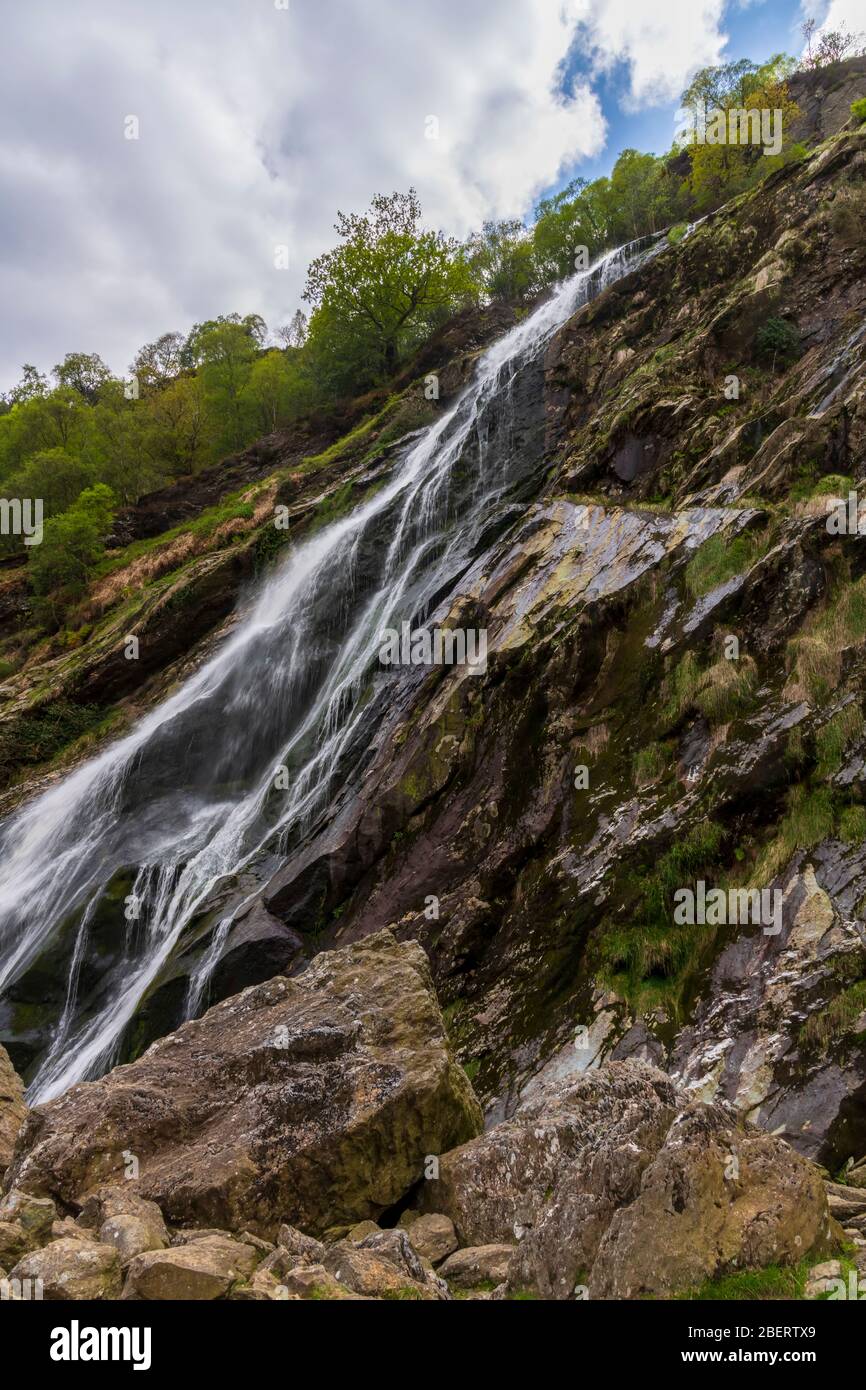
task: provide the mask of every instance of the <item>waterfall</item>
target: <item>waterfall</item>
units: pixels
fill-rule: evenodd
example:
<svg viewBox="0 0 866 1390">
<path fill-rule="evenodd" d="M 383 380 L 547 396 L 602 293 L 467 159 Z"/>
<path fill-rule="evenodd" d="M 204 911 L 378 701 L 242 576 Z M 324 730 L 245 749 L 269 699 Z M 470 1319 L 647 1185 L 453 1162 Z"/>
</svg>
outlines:
<svg viewBox="0 0 866 1390">
<path fill-rule="evenodd" d="M 184 932 L 226 891 L 232 905 L 208 927 L 212 934 L 187 998 L 189 1014 L 201 1006 L 209 974 L 232 920 L 261 884 L 261 863 L 276 867 L 334 802 L 356 786 L 377 735 L 410 675 L 382 674 L 377 659 L 383 629 L 426 622 L 484 548 L 494 524 L 506 525 L 533 476 L 531 453 L 514 430 L 510 402 L 527 368 L 539 370 L 542 347 L 576 309 L 665 243 L 645 240 L 617 250 L 574 277 L 481 356 L 471 384 L 433 426 L 407 447 L 384 483 L 349 514 L 295 546 L 259 589 L 232 635 L 206 664 L 123 737 L 17 812 L 0 829 L 0 1025 L 13 1016 L 15 985 L 47 954 L 67 977 L 49 1033 L 30 1065 L 30 1102 L 46 1100 L 109 1066 L 142 999 L 173 955 Z M 279 767 L 287 769 L 288 791 L 274 785 Z"/>
</svg>

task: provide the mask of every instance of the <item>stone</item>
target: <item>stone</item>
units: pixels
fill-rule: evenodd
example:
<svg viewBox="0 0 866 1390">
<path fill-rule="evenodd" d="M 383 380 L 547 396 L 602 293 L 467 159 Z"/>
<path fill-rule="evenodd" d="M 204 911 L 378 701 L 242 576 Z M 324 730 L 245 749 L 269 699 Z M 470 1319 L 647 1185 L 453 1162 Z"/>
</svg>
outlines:
<svg viewBox="0 0 866 1390">
<path fill-rule="evenodd" d="M 514 1243 L 536 1224 L 565 1165 L 586 1146 L 607 1141 L 612 1149 L 630 1142 L 660 1141 L 677 1112 L 678 1094 L 675 1084 L 654 1068 L 629 1060 L 539 1087 L 513 1117 L 440 1157 L 439 1178 L 424 1183 L 419 1200 L 426 1211 L 449 1216 L 462 1246 Z"/>
<path fill-rule="evenodd" d="M 64 1217 L 55 1220 L 52 1224 L 50 1235 L 50 1240 L 57 1240 L 63 1238 L 86 1240 L 93 1242 L 98 1240 L 97 1232 L 81 1225 L 71 1217 Z"/>
<path fill-rule="evenodd" d="M 118 1251 L 123 1265 L 127 1265 L 132 1258 L 147 1251 L 165 1248 L 169 1240 L 155 1233 L 153 1227 L 138 1216 L 122 1214 L 108 1218 L 99 1229 L 99 1239 L 102 1243 L 114 1246 Z"/>
<path fill-rule="evenodd" d="M 454 1252 L 459 1247 L 454 1225 L 450 1218 L 440 1213 L 431 1213 L 419 1216 L 406 1227 L 412 1244 L 419 1255 L 429 1260 L 435 1265 Z"/>
<path fill-rule="evenodd" d="M 259 1268 L 247 1284 L 238 1285 L 228 1295 L 229 1299 L 235 1301 L 280 1301 L 297 1300 L 300 1296 L 296 1293 L 290 1294 L 286 1286 L 277 1279 L 274 1274 L 267 1270 Z"/>
<path fill-rule="evenodd" d="M 226 1000 L 152 1045 L 144 1056 L 37 1108 L 24 1124 L 13 1166 L 12 1181 L 75 1206 L 123 1166 L 123 1151 L 134 1151 L 139 1163 L 136 1193 L 157 1202 L 168 1220 L 179 1225 L 212 1225 L 231 1231 L 247 1228 L 269 1239 L 285 1219 L 311 1232 L 375 1217 L 399 1200 L 423 1173 L 426 1156 L 446 1151 L 481 1130 L 481 1112 L 465 1073 L 452 1056 L 424 952 L 415 942 L 398 943 L 386 930 L 340 951 L 320 953 L 304 973 L 292 979 L 277 977 Z"/>
<path fill-rule="evenodd" d="M 53 1222 L 57 1214 L 54 1202 L 47 1198 L 34 1196 L 13 1187 L 0 1202 L 0 1222 L 15 1221 L 23 1228 L 32 1246 L 40 1245 L 49 1238 Z"/>
<path fill-rule="evenodd" d="M 0 1183 L 10 1163 L 16 1139 L 27 1115 L 27 1107 L 24 1096 L 24 1086 L 13 1065 L 5 1048 L 0 1044 Z"/>
<path fill-rule="evenodd" d="M 0 1223 L 0 1263 L 9 1268 L 18 1262 L 32 1247 L 32 1242 L 29 1234 L 18 1221 L 5 1221 Z"/>
<path fill-rule="evenodd" d="M 283 1285 L 290 1297 L 294 1296 L 306 1300 L 333 1300 L 356 1299 L 362 1296 L 341 1284 L 322 1264 L 297 1267 L 288 1271 L 283 1281 Z"/>
<path fill-rule="evenodd" d="M 474 1288 L 487 1283 L 497 1286 L 507 1279 L 515 1249 L 514 1245 L 497 1243 L 461 1249 L 450 1255 L 439 1268 L 439 1274 L 448 1284 L 461 1289 Z"/>
<path fill-rule="evenodd" d="M 693 1102 L 678 1115 L 657 1151 L 639 1162 L 640 1178 L 630 1203 L 616 1208 L 600 1241 L 587 1283 L 590 1298 L 624 1299 L 646 1294 L 657 1295 L 697 1286 L 732 1269 L 760 1269 L 769 1265 L 795 1264 L 811 1252 L 820 1253 L 834 1246 L 838 1229 L 830 1218 L 820 1176 L 815 1168 L 776 1137 L 742 1124 L 731 1107 Z M 565 1189 L 583 1186 L 594 1196 L 610 1194 L 606 1182 L 593 1181 L 593 1161 L 588 1157 L 572 1174 L 565 1174 L 553 1203 L 563 1202 Z M 579 1271 L 553 1251 L 543 1233 L 538 1231 L 539 1246 L 546 1246 L 545 1269 L 552 1285 L 562 1292 Z M 566 1222 L 566 1241 L 575 1228 Z"/>
<path fill-rule="evenodd" d="M 118 1253 L 113 1247 L 85 1240 L 62 1238 L 24 1256 L 11 1271 L 10 1279 L 41 1280 L 44 1300 L 110 1300 L 118 1297 L 121 1290 L 121 1268 Z"/>
<path fill-rule="evenodd" d="M 277 1236 L 278 1248 L 299 1257 L 316 1262 L 320 1261 L 323 1249 L 321 1242 L 310 1236 L 284 1223 L 279 1228 Z"/>
<path fill-rule="evenodd" d="M 370 1221 L 362 1221 L 351 1227 L 347 1233 L 346 1238 L 354 1243 L 359 1243 L 364 1240 L 366 1236 L 379 1233 L 381 1230 L 377 1223 Z"/>
<path fill-rule="evenodd" d="M 89 1195 L 78 1216 L 80 1223 L 100 1232 L 107 1226 L 117 1234 L 117 1241 L 113 1237 L 107 1244 L 116 1244 L 131 1252 L 133 1244 L 140 1243 L 140 1250 L 133 1251 L 137 1256 L 147 1250 L 160 1250 L 170 1242 L 162 1213 L 155 1202 L 148 1201 L 137 1193 L 128 1182 L 112 1186 L 107 1184 Z M 121 1259 L 132 1258 L 130 1254 L 121 1253 Z M 120 1225 L 109 1225 L 120 1221 Z"/>
<path fill-rule="evenodd" d="M 249 1279 L 256 1269 L 259 1259 L 258 1251 L 226 1236 L 209 1236 L 182 1246 L 146 1252 L 135 1256 L 129 1264 L 122 1297 L 157 1301 L 180 1300 L 206 1301 L 225 1297 L 236 1285 Z"/>
<path fill-rule="evenodd" d="M 322 1264 L 340 1286 L 363 1296 L 373 1298 L 429 1300 L 439 1299 L 445 1296 L 436 1282 L 429 1282 L 426 1272 L 419 1266 L 421 1278 L 416 1280 L 404 1269 L 399 1268 L 392 1259 L 377 1251 L 356 1246 L 346 1240 L 326 1248 Z"/>
</svg>

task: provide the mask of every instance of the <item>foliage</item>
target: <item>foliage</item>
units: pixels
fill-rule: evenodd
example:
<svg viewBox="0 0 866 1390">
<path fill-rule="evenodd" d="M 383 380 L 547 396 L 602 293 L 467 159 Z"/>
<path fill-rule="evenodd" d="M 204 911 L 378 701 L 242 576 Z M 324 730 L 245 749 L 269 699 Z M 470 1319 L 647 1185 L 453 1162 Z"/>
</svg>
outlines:
<svg viewBox="0 0 866 1390">
<path fill-rule="evenodd" d="M 82 595 L 90 572 L 102 553 L 104 539 L 112 521 L 114 496 L 104 483 L 97 483 L 93 487 L 85 489 L 69 509 L 45 522 L 42 543 L 31 548 L 29 563 L 29 579 L 34 593 L 45 600 L 48 611 L 56 619 L 67 604 Z"/>
<path fill-rule="evenodd" d="M 407 192 L 375 196 L 366 215 L 338 213 L 335 228 L 343 243 L 313 260 L 308 270 L 304 298 L 316 308 L 309 327 L 311 341 L 322 333 L 321 313 L 328 333 L 373 356 L 372 370 L 381 376 L 393 373 L 401 357 L 428 331 L 431 315 L 456 308 L 473 287 L 465 258 L 457 254 L 459 244 L 441 234 L 420 227 L 421 207 L 414 189 Z"/>
<path fill-rule="evenodd" d="M 866 52 L 863 34 L 851 34 L 843 22 L 839 29 L 818 31 L 816 39 L 817 22 L 814 18 L 810 18 L 802 24 L 801 29 L 807 45 L 802 65 L 805 69 L 816 69 L 842 61 L 847 58 Z"/>
<path fill-rule="evenodd" d="M 784 359 L 792 358 L 799 348 L 800 334 L 796 325 L 780 317 L 769 317 L 756 334 L 755 344 L 758 354 L 765 357 L 770 356 L 775 361 L 778 356 Z"/>
</svg>

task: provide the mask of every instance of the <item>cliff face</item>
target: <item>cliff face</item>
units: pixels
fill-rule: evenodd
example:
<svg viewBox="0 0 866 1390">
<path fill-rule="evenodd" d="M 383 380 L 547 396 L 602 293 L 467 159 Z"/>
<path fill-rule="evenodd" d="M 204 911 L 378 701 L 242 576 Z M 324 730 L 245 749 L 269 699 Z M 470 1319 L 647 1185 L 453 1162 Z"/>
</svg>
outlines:
<svg viewBox="0 0 866 1390">
<path fill-rule="evenodd" d="M 866 1153 L 866 854 L 864 679 L 866 668 L 865 539 L 827 529 L 827 497 L 856 490 L 864 470 L 866 133 L 851 128 L 710 217 L 578 311 L 551 340 L 543 358 L 520 374 L 490 422 L 490 438 L 520 479 L 511 511 L 466 568 L 450 606 L 455 625 L 485 628 L 490 652 L 484 675 L 439 666 L 423 675 L 373 740 L 360 782 L 347 786 L 301 842 L 262 862 L 202 908 L 139 1007 L 122 1045 L 128 1058 L 181 1022 L 191 980 L 209 951 L 218 955 L 208 997 L 218 999 L 386 928 L 425 947 L 454 1044 L 492 1118 L 507 1118 L 541 1081 L 563 1080 L 608 1058 L 651 1060 L 701 1099 L 722 1099 L 831 1167 Z M 183 545 L 160 528 L 223 496 L 224 480 L 153 500 L 121 520 L 115 567 L 92 591 L 93 632 L 77 651 L 43 650 L 5 692 L 6 772 L 60 772 L 42 761 L 52 736 L 72 761 L 166 694 L 244 620 L 236 600 L 285 541 L 271 523 L 276 503 L 287 506 L 294 542 L 373 495 L 390 479 L 412 433 L 437 419 L 472 375 L 481 345 L 505 325 L 489 319 L 441 342 L 440 397 L 428 402 L 421 379 L 406 383 L 333 444 L 328 433 L 270 439 L 232 465 L 246 513 L 217 518 Z M 0 1036 L 23 1071 L 42 1050 L 62 1003 L 76 939 L 66 931 L 17 979 L 0 1010 Z M 778 894 L 770 921 L 675 921 L 676 892 L 764 888 Z M 76 966 L 94 994 L 115 946 L 106 922 L 96 921 Z M 218 927 L 227 902 L 251 898 L 223 940 Z M 142 662 L 125 661 L 122 638 L 131 628 L 141 636 Z M 67 712 L 61 732 L 43 729 L 49 707 Z"/>
<path fill-rule="evenodd" d="M 535 1072 L 569 1073 L 609 1056 L 644 1056 L 671 1068 L 702 1096 L 725 1095 L 801 1149 L 834 1166 L 866 1150 L 866 1096 L 863 814 L 863 541 L 828 531 L 826 493 L 858 485 L 866 430 L 863 221 L 846 215 L 866 201 L 866 136 L 853 131 L 705 221 L 690 235 L 580 311 L 553 340 L 546 356 L 542 397 L 548 479 L 516 528 L 468 576 L 456 614 L 487 627 L 490 654 L 484 678 L 432 671 L 390 742 L 380 750 L 353 805 L 277 875 L 262 896 L 267 911 L 318 944 L 345 943 L 384 925 L 426 946 L 460 1051 L 493 1115 L 507 1114 Z M 779 922 L 674 923 L 673 893 L 701 882 L 730 889 L 769 887 L 779 893 Z M 797 326 L 797 348 L 774 350 L 761 330 L 778 321 Z M 536 403 L 517 401 L 516 427 L 537 429 Z"/>
</svg>

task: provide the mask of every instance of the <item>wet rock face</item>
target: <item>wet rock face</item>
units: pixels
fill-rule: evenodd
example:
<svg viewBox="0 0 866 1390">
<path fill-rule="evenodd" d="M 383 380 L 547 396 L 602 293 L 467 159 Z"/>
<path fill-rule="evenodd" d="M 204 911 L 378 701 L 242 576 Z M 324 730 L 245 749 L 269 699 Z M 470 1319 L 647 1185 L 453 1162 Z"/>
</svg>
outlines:
<svg viewBox="0 0 866 1390">
<path fill-rule="evenodd" d="M 782 881 L 783 903 L 782 930 L 775 936 L 758 929 L 741 932 L 718 956 L 692 1021 L 678 1037 L 668 1064 L 673 1076 L 693 1094 L 708 1099 L 719 1096 L 732 1102 L 740 1112 L 766 1130 L 782 1135 L 795 1149 L 832 1169 L 866 1151 L 866 1046 L 862 1037 L 866 1019 L 850 1018 L 847 1026 L 832 1030 L 832 1006 L 849 981 L 866 971 L 866 950 L 861 928 L 842 913 L 818 881 L 840 885 L 843 864 L 852 860 L 838 845 L 834 852 L 829 848 Z M 814 1023 L 827 1014 L 827 1033 Z"/>
<path fill-rule="evenodd" d="M 33 1111 L 19 1139 L 10 1180 L 79 1208 L 103 1181 L 137 1171 L 131 1186 L 139 1196 L 158 1202 L 167 1219 L 180 1223 L 268 1233 L 285 1220 L 314 1232 L 376 1215 L 398 1200 L 423 1173 L 425 1159 L 478 1132 L 481 1116 L 466 1075 L 452 1059 L 423 951 L 414 943 L 398 944 L 387 931 L 341 952 L 323 953 L 299 979 L 275 978 L 228 1000 L 154 1045 L 142 1058 Z"/>
</svg>

